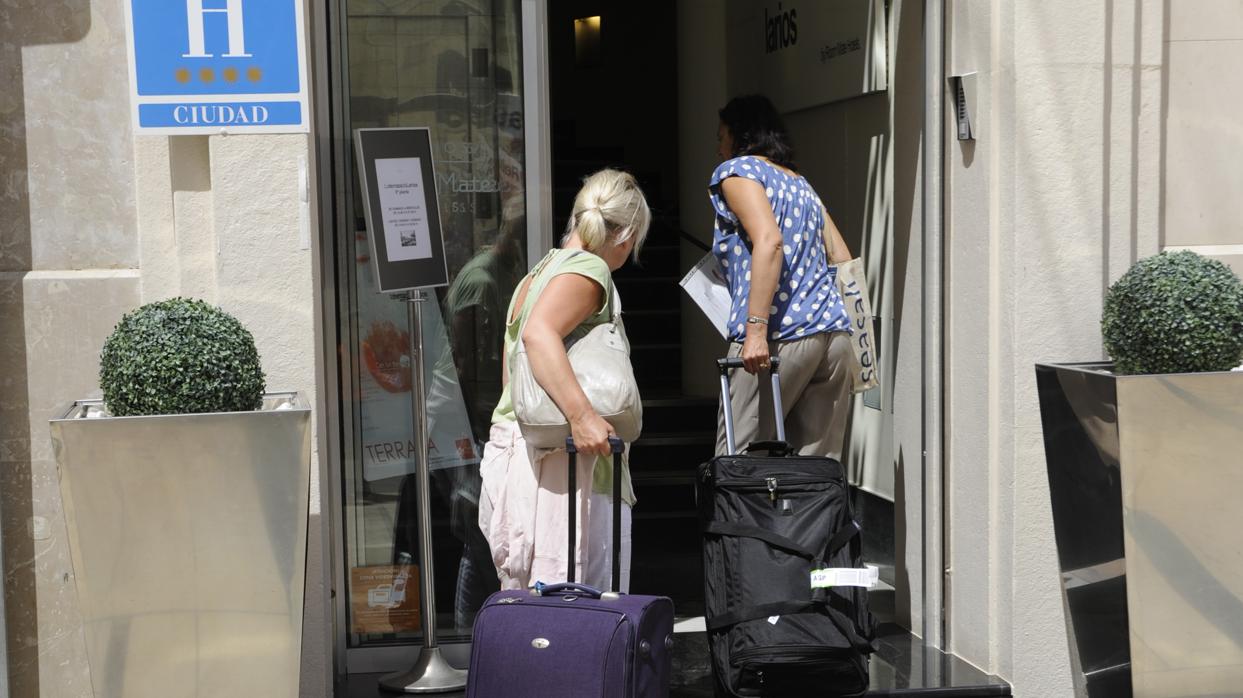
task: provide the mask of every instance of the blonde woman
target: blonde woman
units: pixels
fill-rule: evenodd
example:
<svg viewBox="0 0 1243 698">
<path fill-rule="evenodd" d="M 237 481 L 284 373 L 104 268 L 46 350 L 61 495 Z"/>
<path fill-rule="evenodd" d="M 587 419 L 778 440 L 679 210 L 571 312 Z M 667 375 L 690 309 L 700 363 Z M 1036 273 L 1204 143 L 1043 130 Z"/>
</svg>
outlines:
<svg viewBox="0 0 1243 698">
<path fill-rule="evenodd" d="M 538 449 L 528 446 L 515 420 L 508 379 L 520 330 L 535 379 L 567 417 L 579 455 L 578 461 L 579 537 L 575 578 L 598 589 L 610 586 L 611 563 L 612 477 L 622 477 L 621 591 L 628 590 L 630 563 L 630 511 L 635 501 L 627 467 L 614 474 L 608 441 L 613 428 L 595 412 L 573 373 L 565 348 L 565 339 L 582 336 L 593 327 L 610 319 L 611 274 L 640 251 L 650 223 L 650 208 L 633 176 L 608 168 L 588 177 L 577 195 L 562 246 L 546 255 L 517 286 L 508 310 L 504 339 L 505 385 L 493 415 L 490 435 L 480 468 L 483 481 L 479 524 L 488 540 L 502 589 L 524 588 L 536 581 L 564 581 L 566 570 L 568 456 L 564 450 Z"/>
</svg>

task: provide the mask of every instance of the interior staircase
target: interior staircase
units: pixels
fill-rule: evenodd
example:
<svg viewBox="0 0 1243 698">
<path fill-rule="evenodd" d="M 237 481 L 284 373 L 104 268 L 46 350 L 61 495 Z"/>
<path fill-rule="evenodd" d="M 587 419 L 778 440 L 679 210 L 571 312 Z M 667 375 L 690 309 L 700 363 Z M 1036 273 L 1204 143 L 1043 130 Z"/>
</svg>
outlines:
<svg viewBox="0 0 1243 698">
<path fill-rule="evenodd" d="M 622 306 L 634 366 L 644 405 L 644 435 L 631 446 L 630 465 L 638 502 L 633 514 L 632 592 L 670 595 L 680 616 L 703 614 L 703 585 L 699 530 L 695 514 L 694 479 L 697 467 L 712 456 L 715 440 L 717 399 L 684 396 L 681 377 L 683 348 L 681 338 L 683 292 L 678 284 L 685 272 L 680 261 L 680 220 L 673 201 L 661 201 L 662 183 L 676 174 L 665 171 L 643 171 L 624 166 L 634 174 L 646 193 L 654 215 L 638 264 L 629 262 L 614 274 Z M 583 178 L 602 168 L 631 162 L 624 147 L 592 147 L 581 144 L 573 120 L 557 120 L 553 129 L 555 163 L 553 200 L 554 224 L 560 236 Z"/>
<path fill-rule="evenodd" d="M 718 402 L 715 398 L 685 396 L 682 389 L 681 300 L 679 238 L 673 222 L 659 217 L 654 222 L 641 256 L 641 266 L 629 264 L 615 274 L 636 374 L 644 403 L 644 428 L 642 437 L 631 446 L 630 466 L 638 502 L 633 514 L 632 592 L 662 594 L 672 598 L 680 616 L 701 615 L 703 610 L 703 583 L 699 527 L 696 519 L 694 486 L 697 467 L 713 455 Z"/>
</svg>

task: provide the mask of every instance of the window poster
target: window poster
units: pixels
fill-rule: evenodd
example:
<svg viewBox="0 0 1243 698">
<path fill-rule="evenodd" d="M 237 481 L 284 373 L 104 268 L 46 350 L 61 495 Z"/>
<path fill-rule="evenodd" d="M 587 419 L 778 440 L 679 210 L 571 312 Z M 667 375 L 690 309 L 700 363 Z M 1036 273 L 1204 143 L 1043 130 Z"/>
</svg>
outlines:
<svg viewBox="0 0 1243 698">
<path fill-rule="evenodd" d="M 364 293 L 359 295 L 360 374 L 363 478 L 369 482 L 414 473 L 418 449 L 412 438 L 412 363 L 410 355 L 407 304 L 383 294 Z M 429 468 L 433 470 L 476 464 L 480 458 L 472 433 L 468 414 L 436 294 L 429 291 L 427 300 L 423 302 L 424 384 L 427 390 Z M 365 232 L 359 232 L 357 271 L 360 287 L 367 289 L 372 282 L 373 268 L 365 252 Z"/>
<path fill-rule="evenodd" d="M 419 567 L 411 564 L 356 567 L 350 569 L 350 620 L 351 632 L 359 634 L 417 632 L 421 630 L 419 583 Z"/>
</svg>

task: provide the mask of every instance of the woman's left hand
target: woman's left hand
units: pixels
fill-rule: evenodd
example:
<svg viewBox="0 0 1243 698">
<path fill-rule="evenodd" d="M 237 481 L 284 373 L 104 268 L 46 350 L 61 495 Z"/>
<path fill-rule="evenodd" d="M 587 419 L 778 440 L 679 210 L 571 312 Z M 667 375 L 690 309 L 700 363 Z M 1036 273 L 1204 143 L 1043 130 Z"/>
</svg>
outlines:
<svg viewBox="0 0 1243 698">
<path fill-rule="evenodd" d="M 763 332 L 765 326 L 761 324 L 748 325 L 747 332 L 740 355 L 744 364 L 744 368 L 748 373 L 755 374 L 762 369 L 767 369 L 769 365 L 770 354 L 767 340 Z"/>
</svg>

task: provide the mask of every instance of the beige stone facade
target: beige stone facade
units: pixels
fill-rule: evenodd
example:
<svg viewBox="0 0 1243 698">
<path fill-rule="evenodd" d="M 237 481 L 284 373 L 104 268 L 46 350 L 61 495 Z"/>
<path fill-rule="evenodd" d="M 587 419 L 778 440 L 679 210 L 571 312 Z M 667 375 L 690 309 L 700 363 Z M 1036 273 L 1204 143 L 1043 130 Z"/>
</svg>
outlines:
<svg viewBox="0 0 1243 698">
<path fill-rule="evenodd" d="M 944 374 L 922 375 L 922 113 L 925 91 L 922 62 L 924 1 L 892 0 L 888 19 L 890 90 L 792 115 L 790 127 L 815 157 L 808 169 L 846 200 L 838 223 L 870 257 L 888 369 L 893 377 L 878 409 L 857 405 L 853 448 L 870 454 L 857 475 L 897 504 L 901 574 L 899 610 L 915 628 L 926 615 L 923 575 L 943 578 L 946 648 L 1013 683 L 1016 696 L 1069 696 L 1072 691 L 1032 365 L 1036 362 L 1103 358 L 1098 319 L 1105 289 L 1136 260 L 1164 249 L 1191 248 L 1243 268 L 1243 76 L 1243 5 L 1227 0 L 966 0 L 945 2 L 945 73 L 978 75 L 974 141 L 957 141 L 948 100 L 944 116 Z M 310 137 L 299 135 L 137 137 L 131 132 L 122 0 L 0 0 L 0 508 L 9 689 L 12 696 L 78 698 L 92 695 L 47 423 L 60 406 L 96 391 L 98 348 L 123 313 L 145 302 L 183 294 L 203 298 L 237 315 L 255 333 L 271 390 L 302 390 L 323 418 L 324 367 L 317 364 L 321 307 L 318 245 L 333 230 L 317 224 L 315 196 L 304 202 L 302 183 L 315 172 Z M 686 42 L 679 67 L 704 75 L 681 93 L 684 143 L 714 135 L 699 126 L 732 91 L 752 86 L 744 72 L 712 74 L 730 29 L 724 0 L 681 3 Z M 313 478 L 302 696 L 329 695 L 335 644 L 324 571 L 331 558 L 317 467 Z M 920 528 L 928 513 L 921 501 L 922 387 L 930 380 L 944 386 L 943 569 L 925 569 Z M 708 168 L 700 142 L 680 153 L 683 209 L 696 212 Z M 716 340 L 688 309 L 683 343 Z M 711 394 L 714 380 L 687 369 L 687 385 Z"/>
<path fill-rule="evenodd" d="M 310 227 L 302 220 L 312 208 L 300 202 L 300 171 L 309 156 L 307 135 L 135 137 L 131 130 L 123 4 L 112 0 L 49 3 L 6 2 L 0 6 L 0 352 L 0 476 L 9 684 L 10 695 L 74 698 L 92 695 L 48 422 L 64 405 L 97 392 L 98 351 L 121 315 L 143 303 L 179 295 L 203 298 L 238 316 L 254 332 L 271 390 L 299 390 L 315 405 L 315 301 Z M 318 481 L 313 486 L 304 660 L 304 695 L 325 695 L 331 663 L 321 578 L 323 558 Z"/>
</svg>

